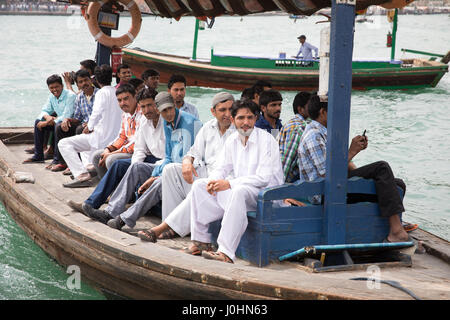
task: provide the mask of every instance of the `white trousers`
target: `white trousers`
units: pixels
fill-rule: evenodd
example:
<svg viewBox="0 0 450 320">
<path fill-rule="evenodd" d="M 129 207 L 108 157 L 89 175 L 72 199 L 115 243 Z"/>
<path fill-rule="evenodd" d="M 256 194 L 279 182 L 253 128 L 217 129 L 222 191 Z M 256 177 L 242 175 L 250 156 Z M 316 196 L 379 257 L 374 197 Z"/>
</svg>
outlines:
<svg viewBox="0 0 450 320">
<path fill-rule="evenodd" d="M 217 241 L 219 246 L 218 250 L 226 255 L 233 260 L 235 259 L 235 252 L 246 229 L 248 224 L 247 211 L 252 211 L 256 210 L 257 204 L 257 197 L 260 189 L 254 187 L 242 185 L 235 186 L 234 188 L 219 192 L 215 196 L 210 194 L 205 190 L 209 179 L 199 179 L 194 182 L 191 192 L 191 239 L 202 242 L 211 243 L 211 234 L 207 231 L 211 222 L 222 219 L 221 227 Z"/>
<path fill-rule="evenodd" d="M 162 175 L 162 221 L 165 221 L 179 236 L 184 237 L 190 233 L 190 222 L 191 202 L 190 191 L 192 187 L 192 184 L 188 184 L 183 177 L 182 172 L 182 163 L 170 163 L 165 166 Z M 206 178 L 207 172 L 205 167 L 200 167 L 195 169 L 199 177 L 194 177 L 194 181 L 200 178 Z"/>
<path fill-rule="evenodd" d="M 65 138 L 59 141 L 58 146 L 61 154 L 72 173 L 75 178 L 82 174 L 88 171 L 83 163 L 90 162 L 93 152 L 97 150 L 97 148 L 94 148 L 89 142 L 89 138 L 87 134 L 81 134 L 70 137 Z M 78 153 L 82 153 L 83 162 L 80 159 Z M 88 155 L 83 152 L 88 152 Z"/>
</svg>

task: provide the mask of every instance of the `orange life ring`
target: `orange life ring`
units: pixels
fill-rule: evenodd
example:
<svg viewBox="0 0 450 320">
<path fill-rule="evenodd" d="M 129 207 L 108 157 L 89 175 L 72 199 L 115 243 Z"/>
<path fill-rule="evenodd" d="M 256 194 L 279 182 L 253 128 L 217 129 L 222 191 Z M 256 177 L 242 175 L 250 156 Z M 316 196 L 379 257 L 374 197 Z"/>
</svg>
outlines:
<svg viewBox="0 0 450 320">
<path fill-rule="evenodd" d="M 113 47 L 123 47 L 129 44 L 134 41 L 140 30 L 142 20 L 140 11 L 137 4 L 134 0 L 120 0 L 118 1 L 126 6 L 130 12 L 132 19 L 132 23 L 131 27 L 128 32 L 120 37 L 112 37 L 108 36 L 102 32 L 98 24 L 98 15 L 99 11 L 103 4 L 110 0 L 105 1 L 91 2 L 88 7 L 87 14 L 87 21 L 90 32 L 94 37 L 95 41 L 96 40 L 105 46 L 112 48 Z"/>
<path fill-rule="evenodd" d="M 380 6 L 386 9 L 389 9 L 402 8 L 407 5 L 414 1 L 412 0 L 391 0 L 391 1 L 380 4 Z"/>
</svg>

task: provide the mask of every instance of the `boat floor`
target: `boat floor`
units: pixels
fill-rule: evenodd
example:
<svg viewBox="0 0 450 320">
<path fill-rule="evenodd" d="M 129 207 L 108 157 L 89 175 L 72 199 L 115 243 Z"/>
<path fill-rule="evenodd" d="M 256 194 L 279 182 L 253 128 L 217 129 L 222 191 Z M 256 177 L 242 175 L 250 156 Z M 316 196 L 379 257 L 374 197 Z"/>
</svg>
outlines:
<svg viewBox="0 0 450 320">
<path fill-rule="evenodd" d="M 22 164 L 23 160 L 30 156 L 23 151 L 31 145 L 0 145 L 0 156 L 14 172 L 31 172 L 36 180 L 35 184 L 25 183 L 15 184 L 14 188 L 23 194 L 42 210 L 56 216 L 73 229 L 108 245 L 133 255 L 157 262 L 161 266 L 165 265 L 194 274 L 202 274 L 201 280 L 189 279 L 205 284 L 210 284 L 208 279 L 215 279 L 216 283 L 235 282 L 236 296 L 248 286 L 255 283 L 268 292 L 252 293 L 257 298 L 279 298 L 300 297 L 358 299 L 412 299 L 411 295 L 385 284 L 381 284 L 380 289 L 370 289 L 365 281 L 350 281 L 351 278 L 372 276 L 364 270 L 318 273 L 312 273 L 296 262 L 275 262 L 264 268 L 258 268 L 238 258 L 233 265 L 187 255 L 179 250 L 189 244 L 189 237 L 166 240 L 160 240 L 155 244 L 142 241 L 135 235 L 138 230 L 145 229 L 160 223 L 160 219 L 149 216 L 141 218 L 134 229 L 125 227 L 123 232 L 112 229 L 77 212 L 72 211 L 66 204 L 68 199 L 81 202 L 88 198 L 94 188 L 71 189 L 62 187 L 62 183 L 70 181 L 70 177 L 44 169 L 51 160 L 47 160 L 45 164 Z M 441 253 L 443 260 L 429 253 L 412 255 L 412 267 L 395 267 L 383 268 L 380 275 L 382 280 L 395 280 L 422 299 L 450 299 L 450 270 L 448 258 L 450 254 L 448 242 L 422 230 L 417 230 L 412 233 L 413 237 L 423 240 L 428 252 L 432 249 Z M 303 294 L 294 294 L 299 291 Z M 223 286 L 229 287 L 228 283 Z"/>
</svg>

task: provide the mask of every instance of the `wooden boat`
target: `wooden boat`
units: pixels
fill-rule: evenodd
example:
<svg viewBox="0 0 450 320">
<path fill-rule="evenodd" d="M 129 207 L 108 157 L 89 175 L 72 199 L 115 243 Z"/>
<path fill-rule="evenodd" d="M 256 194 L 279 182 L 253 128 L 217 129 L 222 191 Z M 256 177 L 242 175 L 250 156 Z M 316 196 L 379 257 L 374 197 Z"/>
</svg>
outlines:
<svg viewBox="0 0 450 320">
<path fill-rule="evenodd" d="M 235 264 L 227 264 L 188 255 L 178 250 L 188 245 L 189 237 L 169 240 L 159 240 L 156 244 L 143 242 L 135 236 L 137 231 L 160 222 L 156 217 L 146 216 L 140 219 L 134 229 L 114 230 L 79 213 L 72 211 L 66 204 L 66 200 L 83 201 L 92 192 L 92 188 L 80 189 L 64 189 L 61 184 L 69 177 L 46 170 L 43 164 L 20 164 L 27 156 L 24 150 L 32 140 L 32 128 L 1 128 L 0 133 L 0 185 L 0 198 L 13 218 L 40 247 L 63 266 L 80 265 L 82 277 L 98 287 L 125 297 L 143 299 L 187 298 L 192 299 L 413 299 L 407 293 L 382 283 L 381 290 L 369 289 L 365 281 L 355 281 L 349 279 L 368 276 L 364 266 L 355 266 L 354 270 L 335 272 L 314 272 L 297 262 L 288 261 L 271 263 L 262 269 L 238 258 Z M 382 267 L 382 280 L 395 280 L 422 299 L 450 299 L 450 247 L 448 242 L 421 229 L 411 232 L 414 238 L 422 240 L 427 253 L 413 255 L 411 266 L 405 268 L 401 262 L 373 264 Z M 35 179 L 36 183 L 15 183 L 12 177 L 19 172 L 31 172 Z"/>
<path fill-rule="evenodd" d="M 173 55 L 147 51 L 137 48 L 132 49 L 124 48 L 123 62 L 130 66 L 134 75 L 140 77 L 143 71 L 149 68 L 159 70 L 162 83 L 166 83 L 173 73 L 183 74 L 186 78 L 188 86 L 196 86 L 228 89 L 241 91 L 245 88 L 253 85 L 256 80 L 265 80 L 270 82 L 275 89 L 282 90 L 296 90 L 317 91 L 319 84 L 319 63 L 315 61 L 305 61 L 298 59 L 263 58 L 253 57 L 246 57 L 216 54 L 212 51 L 210 61 L 193 60 L 189 57 Z M 352 86 L 354 90 L 381 89 L 405 89 L 429 87 L 435 87 L 440 80 L 448 70 L 448 65 L 437 61 L 429 61 L 425 59 L 404 59 L 392 61 L 353 61 Z"/>
</svg>

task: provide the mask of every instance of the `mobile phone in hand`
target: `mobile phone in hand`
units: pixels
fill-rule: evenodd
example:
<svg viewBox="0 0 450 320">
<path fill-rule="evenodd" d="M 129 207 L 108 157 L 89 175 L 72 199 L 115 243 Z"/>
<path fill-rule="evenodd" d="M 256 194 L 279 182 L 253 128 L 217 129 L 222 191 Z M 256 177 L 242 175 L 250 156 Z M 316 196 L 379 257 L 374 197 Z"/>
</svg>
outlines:
<svg viewBox="0 0 450 320">
<path fill-rule="evenodd" d="M 365 137 L 366 131 L 365 129 L 362 135 L 364 137 Z"/>
</svg>

